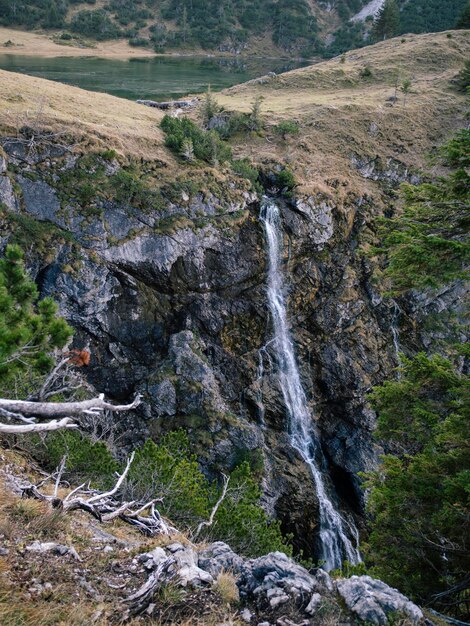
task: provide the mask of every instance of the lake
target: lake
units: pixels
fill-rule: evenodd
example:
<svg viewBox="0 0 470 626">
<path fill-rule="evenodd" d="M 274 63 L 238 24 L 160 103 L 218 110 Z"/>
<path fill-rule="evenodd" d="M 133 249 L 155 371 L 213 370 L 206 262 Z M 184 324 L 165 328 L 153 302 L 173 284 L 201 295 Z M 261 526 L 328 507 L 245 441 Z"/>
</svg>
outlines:
<svg viewBox="0 0 470 626">
<path fill-rule="evenodd" d="M 43 58 L 9 54 L 0 54 L 0 69 L 21 73 L 56 81 L 93 91 L 105 92 L 117 96 L 133 100 L 140 99 L 162 100 L 181 97 L 189 93 L 200 93 L 206 91 L 208 85 L 216 91 L 244 82 L 272 71 L 277 73 L 309 65 L 305 62 L 297 62 L 275 59 L 238 59 L 195 57 L 173 57 L 133 58 L 129 60 L 113 60 L 90 57 L 67 57 Z"/>
</svg>

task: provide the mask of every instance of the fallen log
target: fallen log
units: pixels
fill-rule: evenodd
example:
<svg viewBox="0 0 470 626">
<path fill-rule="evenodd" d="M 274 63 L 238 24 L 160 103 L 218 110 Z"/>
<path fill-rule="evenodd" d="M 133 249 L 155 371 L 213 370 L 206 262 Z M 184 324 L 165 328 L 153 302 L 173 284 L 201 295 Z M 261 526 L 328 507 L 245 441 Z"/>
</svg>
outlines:
<svg viewBox="0 0 470 626">
<path fill-rule="evenodd" d="M 28 497 L 49 503 L 51 508 L 61 510 L 66 513 L 81 509 L 102 523 L 110 522 L 117 518 L 135 527 L 142 533 L 150 537 L 161 535 L 170 536 L 178 531 L 166 523 L 154 505 L 161 500 L 155 499 L 148 502 L 139 502 L 133 501 L 123 502 L 116 496 L 127 476 L 134 458 L 134 453 L 132 453 L 123 472 L 119 475 L 113 488 L 104 492 L 91 489 L 85 483 L 69 492 L 64 498 L 58 497 L 58 486 L 63 468 L 63 463 L 58 471 L 54 495 L 46 495 L 39 490 L 38 486 L 30 483 L 23 484 L 20 488 L 23 497 Z M 53 473 L 49 478 L 53 478 L 57 473 Z M 42 481 L 39 486 L 43 485 L 46 481 Z"/>
<path fill-rule="evenodd" d="M 161 110 L 180 109 L 192 108 L 197 105 L 199 99 L 193 99 L 191 100 L 181 100 L 173 101 L 159 102 L 151 100 L 137 100 L 136 102 L 143 105 L 154 108 L 157 108 Z"/>
</svg>

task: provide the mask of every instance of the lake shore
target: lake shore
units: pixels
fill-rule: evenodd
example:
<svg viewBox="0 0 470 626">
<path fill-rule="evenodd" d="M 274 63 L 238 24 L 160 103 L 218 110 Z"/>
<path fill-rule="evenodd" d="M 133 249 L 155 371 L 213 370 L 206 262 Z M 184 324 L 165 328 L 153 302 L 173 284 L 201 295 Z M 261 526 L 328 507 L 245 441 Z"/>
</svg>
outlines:
<svg viewBox="0 0 470 626">
<path fill-rule="evenodd" d="M 63 57 L 95 57 L 118 60 L 125 60 L 133 58 L 178 57 L 198 57 L 244 59 L 261 58 L 269 58 L 290 61 L 315 61 L 320 59 L 301 59 L 285 55 L 252 53 L 236 55 L 228 52 L 208 51 L 201 49 L 172 51 L 164 54 L 157 54 L 153 50 L 142 47 L 132 47 L 124 39 L 98 42 L 94 41 L 87 41 L 84 46 L 70 40 L 61 42 L 57 39 L 63 31 L 33 32 L 27 32 L 22 30 L 4 27 L 0 27 L 0 54 L 10 54 L 48 58 Z"/>
<path fill-rule="evenodd" d="M 61 31 L 47 33 L 29 32 L 0 26 L 0 54 L 9 54 L 31 56 L 39 56 L 47 58 L 62 57 L 96 57 L 119 60 L 142 57 L 155 57 L 154 51 L 143 48 L 132 48 L 125 40 L 116 40 L 101 42 L 93 42 L 93 46 L 72 45 L 68 42 L 58 43 L 53 39 L 54 35 L 58 36 Z M 13 45 L 5 45 L 9 41 Z"/>
</svg>

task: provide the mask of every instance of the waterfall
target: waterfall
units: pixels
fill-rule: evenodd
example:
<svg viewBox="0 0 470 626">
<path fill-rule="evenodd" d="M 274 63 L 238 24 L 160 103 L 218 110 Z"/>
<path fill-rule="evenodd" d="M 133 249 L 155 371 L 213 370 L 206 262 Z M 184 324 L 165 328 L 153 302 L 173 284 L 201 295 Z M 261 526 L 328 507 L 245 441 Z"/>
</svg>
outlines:
<svg viewBox="0 0 470 626">
<path fill-rule="evenodd" d="M 392 305 L 393 309 L 391 327 L 392 338 L 394 347 L 395 356 L 399 367 L 402 363 L 400 356 L 401 350 L 399 332 L 398 325 L 399 327 L 399 318 L 402 313 L 402 311 L 398 305 L 395 300 L 392 300 Z M 400 380 L 401 378 L 401 374 L 399 370 L 397 370 L 397 379 Z"/>
<path fill-rule="evenodd" d="M 269 346 L 273 343 L 274 339 L 272 339 L 258 350 L 258 361 L 256 385 L 257 390 L 256 395 L 256 399 L 258 403 L 259 411 L 259 417 L 262 424 L 264 424 L 265 410 L 263 399 L 263 390 L 262 390 L 265 371 L 265 358 L 271 371 L 272 369 L 272 360 L 268 350 Z"/>
<path fill-rule="evenodd" d="M 282 245 L 282 232 L 279 209 L 275 203 L 266 200 L 262 207 L 260 217 L 264 227 L 268 251 L 268 278 L 267 291 L 269 307 L 272 316 L 274 331 L 274 350 L 279 371 L 279 379 L 288 418 L 288 431 L 292 445 L 299 453 L 311 470 L 319 504 L 319 535 L 320 555 L 324 569 L 329 570 L 340 567 L 344 559 L 356 565 L 361 559 L 358 549 L 353 546 L 345 531 L 345 521 L 335 508 L 327 492 L 327 488 L 323 479 L 322 471 L 326 466 L 326 461 L 322 452 L 313 419 L 308 409 L 305 393 L 302 386 L 295 356 L 293 343 L 288 325 L 286 304 L 284 294 L 284 283 L 281 267 Z M 351 529 L 357 540 L 357 531 L 351 524 Z"/>
</svg>

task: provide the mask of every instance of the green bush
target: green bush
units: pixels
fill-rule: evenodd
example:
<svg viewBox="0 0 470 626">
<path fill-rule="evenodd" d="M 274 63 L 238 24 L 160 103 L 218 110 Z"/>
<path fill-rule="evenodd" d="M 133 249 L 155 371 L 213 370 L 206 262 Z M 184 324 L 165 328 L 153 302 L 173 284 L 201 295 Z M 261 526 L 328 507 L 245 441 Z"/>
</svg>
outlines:
<svg viewBox="0 0 470 626">
<path fill-rule="evenodd" d="M 67 456 L 66 467 L 66 476 L 78 482 L 91 480 L 94 486 L 106 488 L 114 484 L 115 480 L 115 473 L 120 469 L 120 465 L 114 458 L 104 442 L 94 442 L 88 437 L 77 431 L 62 431 L 49 433 L 45 441 L 45 447 L 46 451 L 43 460 L 48 469 L 53 470 L 59 465 L 63 457 Z"/>
<path fill-rule="evenodd" d="M 232 162 L 232 168 L 234 172 L 243 178 L 248 179 L 251 183 L 252 189 L 258 193 L 263 193 L 263 188 L 260 182 L 259 173 L 258 169 L 250 163 L 249 159 L 242 159 L 240 160 L 236 160 Z"/>
<path fill-rule="evenodd" d="M 159 508 L 162 514 L 168 517 L 178 527 L 188 532 L 194 531 L 201 522 L 207 520 L 221 493 L 219 485 L 209 481 L 200 470 L 196 457 L 191 452 L 187 435 L 180 430 L 168 434 L 157 444 L 149 440 L 137 452 L 128 478 L 127 489 L 129 498 L 149 499 L 162 496 L 163 501 Z M 233 549 L 248 556 L 258 556 L 274 550 L 281 550 L 291 555 L 292 549 L 288 541 L 282 537 L 279 522 L 269 520 L 259 503 L 261 493 L 248 462 L 242 462 L 231 474 L 228 492 L 215 517 L 213 525 L 207 528 L 198 539 L 227 541 Z M 252 454 L 254 462 L 259 463 L 258 459 Z"/>
<path fill-rule="evenodd" d="M 283 538 L 278 520 L 269 520 L 266 514 L 259 504 L 261 493 L 259 486 L 253 478 L 249 463 L 244 462 L 232 472 L 230 477 L 229 494 L 223 502 L 216 514 L 213 527 L 207 530 L 207 537 L 213 540 L 221 540 L 226 542 L 235 550 L 246 556 L 255 557 L 263 555 L 273 551 L 281 551 L 292 556 L 292 547 L 289 542 L 291 537 Z"/>
<path fill-rule="evenodd" d="M 286 168 L 277 173 L 276 178 L 276 186 L 281 190 L 287 190 L 287 192 L 291 192 L 297 184 L 294 175 L 291 170 Z"/>
<path fill-rule="evenodd" d="M 129 474 L 127 488 L 132 498 L 147 499 L 161 497 L 163 501 L 159 508 L 160 512 L 174 522 L 181 530 L 188 531 L 209 515 L 208 482 L 200 470 L 195 456 L 190 453 L 189 442 L 186 434 L 182 431 L 177 431 L 166 435 L 158 445 L 149 439 L 144 446 L 136 451 L 135 459 Z"/>
<path fill-rule="evenodd" d="M 165 145 L 173 151 L 176 155 L 181 156 L 182 152 L 190 139 L 193 153 L 196 159 L 215 165 L 231 160 L 232 156 L 231 149 L 229 145 L 222 141 L 216 131 L 205 131 L 201 129 L 191 120 L 187 118 L 180 119 L 165 115 L 161 123 L 161 127 L 166 136 L 165 141 Z"/>
<path fill-rule="evenodd" d="M 373 76 L 373 73 L 371 68 L 369 67 L 371 66 L 366 66 L 360 70 L 360 77 L 363 78 L 369 78 Z"/>
<path fill-rule="evenodd" d="M 146 38 L 142 37 L 136 37 L 129 39 L 129 41 L 128 42 L 130 46 L 135 47 L 148 47 L 150 43 L 150 40 Z"/>
<path fill-rule="evenodd" d="M 285 140 L 287 137 L 287 135 L 297 136 L 299 134 L 300 130 L 299 124 L 297 122 L 290 120 L 284 120 L 274 127 L 275 133 L 279 135 Z"/>
<path fill-rule="evenodd" d="M 458 373 L 448 361 L 439 356 L 428 357 L 422 352 L 412 359 L 402 358 L 402 377 L 374 389 L 371 400 L 379 415 L 377 435 L 387 446 L 388 452 L 378 470 L 369 474 L 365 486 L 370 492 L 368 503 L 371 527 L 367 553 L 369 571 L 421 602 L 431 602 L 439 610 L 451 613 L 461 618 L 465 615 L 465 580 L 470 570 L 470 550 L 468 545 L 470 510 L 470 410 L 468 377 Z"/>
<path fill-rule="evenodd" d="M 149 191 L 147 187 L 140 177 L 139 173 L 131 170 L 120 169 L 109 179 L 110 186 L 113 191 L 114 198 L 118 202 L 140 206 L 143 202 L 145 203 Z"/>
</svg>

